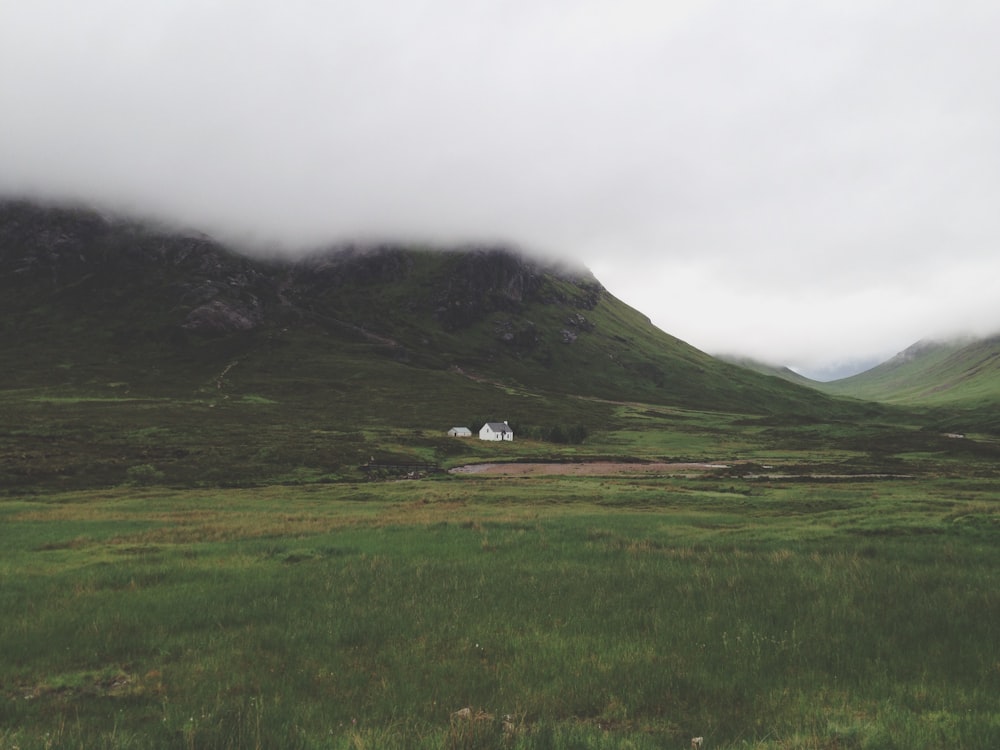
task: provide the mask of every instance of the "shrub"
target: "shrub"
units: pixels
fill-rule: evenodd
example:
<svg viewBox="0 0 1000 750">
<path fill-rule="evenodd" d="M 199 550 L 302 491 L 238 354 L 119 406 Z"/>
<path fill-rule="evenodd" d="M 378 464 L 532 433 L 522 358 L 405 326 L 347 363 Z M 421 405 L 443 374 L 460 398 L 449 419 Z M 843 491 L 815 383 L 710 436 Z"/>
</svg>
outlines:
<svg viewBox="0 0 1000 750">
<path fill-rule="evenodd" d="M 126 471 L 126 478 L 128 483 L 134 485 L 149 485 L 158 483 L 164 479 L 164 473 L 151 464 L 142 464 L 129 467 Z"/>
</svg>

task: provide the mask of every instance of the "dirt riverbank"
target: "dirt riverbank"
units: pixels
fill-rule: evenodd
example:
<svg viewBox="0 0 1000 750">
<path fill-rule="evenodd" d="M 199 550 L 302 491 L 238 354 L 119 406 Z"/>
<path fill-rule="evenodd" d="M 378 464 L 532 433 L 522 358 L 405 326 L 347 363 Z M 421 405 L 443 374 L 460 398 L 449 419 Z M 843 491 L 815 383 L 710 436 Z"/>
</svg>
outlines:
<svg viewBox="0 0 1000 750">
<path fill-rule="evenodd" d="M 697 474 L 731 467 L 725 464 L 703 463 L 678 463 L 658 462 L 648 463 L 604 462 L 548 463 L 481 463 L 455 467 L 448 473 L 500 476 L 527 476 L 550 475 L 596 476 L 620 475 Z"/>
</svg>

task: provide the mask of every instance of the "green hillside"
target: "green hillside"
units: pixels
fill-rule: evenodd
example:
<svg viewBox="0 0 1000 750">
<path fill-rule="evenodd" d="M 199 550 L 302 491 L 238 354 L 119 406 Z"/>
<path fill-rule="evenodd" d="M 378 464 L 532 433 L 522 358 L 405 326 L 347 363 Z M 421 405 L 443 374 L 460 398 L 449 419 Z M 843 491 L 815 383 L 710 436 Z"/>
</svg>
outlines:
<svg viewBox="0 0 1000 750">
<path fill-rule="evenodd" d="M 0 208 L 0 284 L 5 387 L 88 386 L 98 395 L 123 392 L 198 396 L 212 391 L 222 370 L 229 397 L 255 394 L 280 401 L 315 391 L 351 393 L 348 410 L 362 399 L 371 407 L 370 417 L 398 419 L 408 426 L 455 421 L 454 398 L 440 399 L 437 390 L 466 394 L 467 409 L 477 413 L 494 405 L 495 397 L 468 397 L 468 392 L 510 394 L 520 388 L 561 396 L 582 396 L 751 413 L 789 412 L 817 414 L 832 408 L 830 399 L 717 360 L 653 327 L 647 318 L 610 295 L 587 273 L 543 264 L 498 248 L 444 252 L 391 247 L 332 250 L 295 261 L 251 259 L 201 236 L 166 234 L 88 213 L 13 203 Z"/>
<path fill-rule="evenodd" d="M 819 385 L 827 393 L 902 404 L 969 406 L 984 403 L 1000 403 L 1000 335 L 984 339 L 944 342 L 918 342 L 886 362 L 865 372 L 840 380 Z"/>
</svg>

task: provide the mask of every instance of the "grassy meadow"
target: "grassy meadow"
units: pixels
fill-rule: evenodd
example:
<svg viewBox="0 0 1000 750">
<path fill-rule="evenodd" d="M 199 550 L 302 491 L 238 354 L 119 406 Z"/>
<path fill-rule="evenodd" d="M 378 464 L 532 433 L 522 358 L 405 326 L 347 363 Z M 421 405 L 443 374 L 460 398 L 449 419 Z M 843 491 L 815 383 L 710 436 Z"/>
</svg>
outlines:
<svg viewBox="0 0 1000 750">
<path fill-rule="evenodd" d="M 710 748 L 1000 748 L 1000 483 L 986 462 L 969 472 L 939 457 L 932 473 L 922 456 L 923 475 L 910 478 L 745 478 L 723 470 L 705 475 L 499 478 L 441 475 L 417 481 L 306 483 L 225 489 L 134 486 L 5 496 L 0 505 L 0 748 L 686 748 L 696 735 Z M 634 447 L 643 431 L 607 437 Z"/>
</svg>

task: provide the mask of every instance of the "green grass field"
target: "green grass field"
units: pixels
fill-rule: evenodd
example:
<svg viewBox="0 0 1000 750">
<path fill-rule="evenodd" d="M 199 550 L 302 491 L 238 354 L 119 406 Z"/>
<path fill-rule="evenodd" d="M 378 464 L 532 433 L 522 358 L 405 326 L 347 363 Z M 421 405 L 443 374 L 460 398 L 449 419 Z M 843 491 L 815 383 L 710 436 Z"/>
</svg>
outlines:
<svg viewBox="0 0 1000 750">
<path fill-rule="evenodd" d="M 458 478 L 225 489 L 130 487 L 9 497 L 0 503 L 0 748 L 216 748 L 686 748 L 694 735 L 713 748 L 1000 748 L 1000 480 L 980 470 L 972 477 L 935 475 L 905 480 L 749 480 L 731 476 Z M 472 718 L 452 715 L 468 706 Z"/>
</svg>

